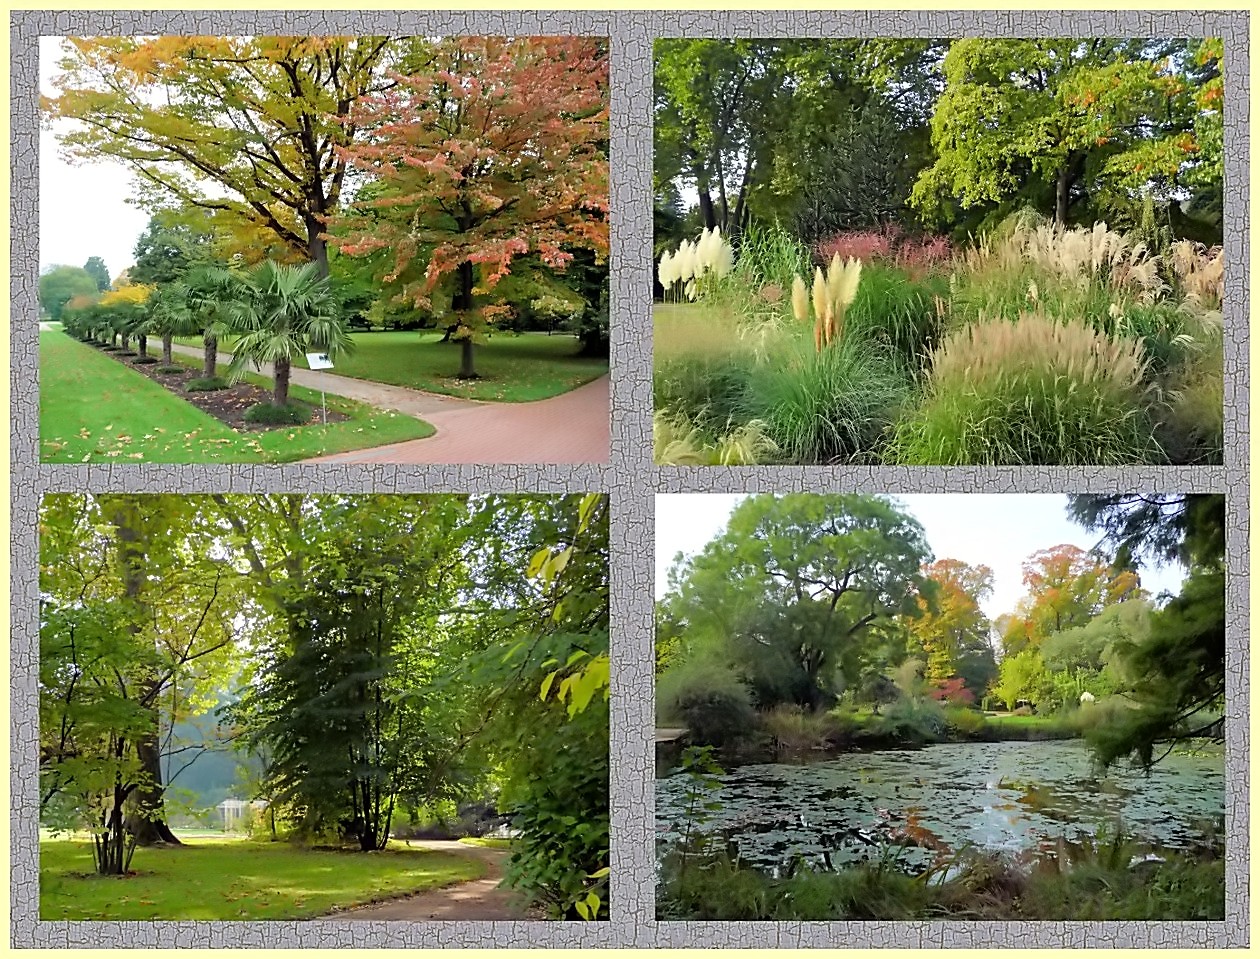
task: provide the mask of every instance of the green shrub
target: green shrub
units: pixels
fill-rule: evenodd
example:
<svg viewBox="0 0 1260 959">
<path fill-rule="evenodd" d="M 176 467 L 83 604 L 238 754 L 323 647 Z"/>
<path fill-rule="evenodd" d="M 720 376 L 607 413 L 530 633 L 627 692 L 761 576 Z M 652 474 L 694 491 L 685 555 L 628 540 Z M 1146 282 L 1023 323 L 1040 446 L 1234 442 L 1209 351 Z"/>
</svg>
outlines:
<svg viewBox="0 0 1260 959">
<path fill-rule="evenodd" d="M 135 365 L 150 365 L 160 362 L 159 358 L 149 355 L 144 356 L 139 356 L 133 361 Z"/>
<path fill-rule="evenodd" d="M 762 726 L 772 738 L 776 749 L 783 752 L 801 752 L 824 748 L 833 740 L 838 730 L 838 725 L 827 712 L 806 712 L 800 705 L 783 704 L 760 716 Z"/>
<path fill-rule="evenodd" d="M 903 697 L 887 707 L 883 714 L 873 720 L 868 727 L 876 735 L 911 744 L 939 742 L 946 738 L 948 729 L 945 711 L 938 702 L 919 697 Z"/>
<path fill-rule="evenodd" d="M 155 368 L 158 373 L 174 375 L 189 372 L 186 367 L 175 365 L 162 365 Z"/>
<path fill-rule="evenodd" d="M 1060 324 L 1042 315 L 1030 314 L 1013 323 L 1000 322 L 977 324 L 949 336 L 933 354 L 930 381 L 923 402 L 897 425 L 891 453 L 896 462 L 913 465 L 1115 465 L 1163 461 L 1141 402 L 1145 362 L 1140 343 L 1110 340 L 1079 322 Z"/>
<path fill-rule="evenodd" d="M 944 718 L 949 730 L 955 735 L 969 739 L 978 738 L 985 732 L 987 724 L 984 715 L 977 710 L 960 706 L 952 706 L 944 708 Z"/>
<path fill-rule="evenodd" d="M 189 392 L 204 391 L 214 391 L 228 388 L 230 384 L 224 379 L 217 377 L 207 378 L 203 377 L 199 377 L 191 380 L 184 384 L 185 390 Z"/>
<path fill-rule="evenodd" d="M 656 698 L 658 715 L 665 723 L 679 723 L 688 729 L 691 744 L 721 746 L 732 744 L 748 737 L 756 723 L 749 689 L 729 665 L 704 657 L 684 661 L 662 673 L 657 682 Z"/>
<path fill-rule="evenodd" d="M 773 361 L 758 365 L 746 373 L 746 391 L 739 420 L 759 420 L 785 460 L 797 463 L 832 463 L 877 458 L 882 433 L 891 425 L 910 385 L 889 350 L 849 336 L 818 352 L 803 336 L 784 346 Z"/>
<path fill-rule="evenodd" d="M 311 413 L 310 406 L 291 401 L 287 406 L 277 406 L 269 402 L 259 403 L 246 410 L 244 416 L 245 422 L 270 425 L 302 425 L 309 421 Z"/>
</svg>

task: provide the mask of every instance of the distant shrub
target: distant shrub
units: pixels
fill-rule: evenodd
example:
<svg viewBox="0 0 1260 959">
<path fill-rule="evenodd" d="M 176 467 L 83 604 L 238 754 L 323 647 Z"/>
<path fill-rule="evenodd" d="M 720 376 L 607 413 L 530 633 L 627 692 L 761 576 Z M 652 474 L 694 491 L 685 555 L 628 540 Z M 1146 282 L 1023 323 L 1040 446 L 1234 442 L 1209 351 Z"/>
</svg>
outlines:
<svg viewBox="0 0 1260 959">
<path fill-rule="evenodd" d="M 985 731 L 987 725 L 984 715 L 978 711 L 964 706 L 952 706 L 945 709 L 944 713 L 945 721 L 949 730 L 959 736 L 966 738 L 975 738 Z"/>
<path fill-rule="evenodd" d="M 251 423 L 271 425 L 300 425 L 306 423 L 310 417 L 310 408 L 304 404 L 291 403 L 284 406 L 277 406 L 271 403 L 259 403 L 249 408 L 244 415 L 244 419 Z"/>
<path fill-rule="evenodd" d="M 777 750 L 785 752 L 800 752 L 825 748 L 832 740 L 837 730 L 837 724 L 827 712 L 808 712 L 798 705 L 782 704 L 774 709 L 760 716 L 763 728 L 769 733 Z"/>
<path fill-rule="evenodd" d="M 993 322 L 971 325 L 951 335 L 932 353 L 930 378 L 922 405 L 899 423 L 893 443 L 895 460 L 903 464 L 976 465 L 1117 465 L 1161 460 L 1162 456 L 1141 403 L 1145 358 L 1140 343 L 1108 339 L 1080 322 L 1058 323 L 1040 314 L 1026 314 L 1017 323 Z"/>
<path fill-rule="evenodd" d="M 657 681 L 656 698 L 658 714 L 662 721 L 680 723 L 688 729 L 690 743 L 701 745 L 724 746 L 748 737 L 756 723 L 749 690 L 730 666 L 703 657 L 682 662 L 661 674 Z"/>
<path fill-rule="evenodd" d="M 228 388 L 229 385 L 226 380 L 217 377 L 209 378 L 199 377 L 188 381 L 184 385 L 184 389 L 189 392 L 206 391 L 214 391 Z"/>
<path fill-rule="evenodd" d="M 939 704 L 931 700 L 917 697 L 904 697 L 888 707 L 869 727 L 876 734 L 907 743 L 922 743 L 939 742 L 946 737 L 948 726 L 945 711 Z"/>
<path fill-rule="evenodd" d="M 954 255 L 954 248 L 947 237 L 925 235 L 913 236 L 905 234 L 897 224 L 886 224 L 877 229 L 849 230 L 839 232 L 820 241 L 815 247 L 816 259 L 826 263 L 838 254 L 843 259 L 854 257 L 865 262 L 883 260 L 917 274 L 926 271 L 938 269 L 950 263 Z"/>
<path fill-rule="evenodd" d="M 170 375 L 183 374 L 189 372 L 189 370 L 183 366 L 173 365 L 164 365 L 155 367 L 156 372 Z"/>
<path fill-rule="evenodd" d="M 150 365 L 160 362 L 159 358 L 153 356 L 148 355 L 144 356 L 138 356 L 133 362 L 134 365 Z"/>
</svg>

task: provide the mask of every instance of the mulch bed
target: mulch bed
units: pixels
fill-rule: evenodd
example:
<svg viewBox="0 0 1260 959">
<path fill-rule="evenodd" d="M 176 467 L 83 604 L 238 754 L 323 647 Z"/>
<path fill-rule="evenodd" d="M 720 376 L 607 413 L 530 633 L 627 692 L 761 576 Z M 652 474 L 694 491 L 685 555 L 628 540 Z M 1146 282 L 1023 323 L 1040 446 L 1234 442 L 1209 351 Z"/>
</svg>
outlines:
<svg viewBox="0 0 1260 959">
<path fill-rule="evenodd" d="M 245 412 L 256 404 L 271 402 L 271 391 L 255 385 L 242 382 L 219 390 L 207 391 L 186 391 L 183 384 L 201 376 L 201 370 L 187 368 L 179 373 L 163 373 L 158 371 L 164 364 L 135 364 L 134 358 L 115 355 L 130 368 L 156 382 L 174 394 L 238 432 L 261 432 L 278 429 L 292 429 L 299 426 L 320 425 L 324 423 L 321 408 L 312 406 L 310 418 L 305 422 L 297 424 L 272 424 L 247 422 L 244 418 Z M 327 423 L 343 422 L 350 419 L 347 414 L 329 409 L 327 416 Z"/>
</svg>

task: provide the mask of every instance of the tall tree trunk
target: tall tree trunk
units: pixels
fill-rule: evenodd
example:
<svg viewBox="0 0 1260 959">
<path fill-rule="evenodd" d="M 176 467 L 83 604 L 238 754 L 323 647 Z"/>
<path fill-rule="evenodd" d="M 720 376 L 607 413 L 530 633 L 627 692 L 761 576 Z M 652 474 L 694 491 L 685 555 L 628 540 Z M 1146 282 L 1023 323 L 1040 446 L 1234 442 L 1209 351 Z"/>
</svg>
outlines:
<svg viewBox="0 0 1260 959">
<path fill-rule="evenodd" d="M 274 362 L 274 394 L 273 401 L 276 406 L 281 407 L 288 405 L 289 395 L 289 388 L 291 372 L 291 363 L 287 357 L 278 357 Z"/>
<path fill-rule="evenodd" d="M 138 843 L 179 842 L 165 822 L 163 797 L 164 791 L 158 740 L 157 703 L 159 688 L 150 684 L 139 697 L 154 714 L 153 728 L 137 737 L 135 747 L 146 776 L 146 783 L 135 788 L 131 798 L 135 809 L 126 824 Z M 125 598 L 140 611 L 136 622 L 142 619 L 147 604 L 141 594 L 146 574 L 146 546 L 139 524 L 138 510 L 133 501 L 123 500 L 113 512 L 112 521 L 116 528 L 118 559 Z"/>
<path fill-rule="evenodd" d="M 321 278 L 328 278 L 330 274 L 327 245 L 322 235 L 323 226 L 315 219 L 309 215 L 304 218 L 305 225 L 308 235 L 308 253 L 311 261 L 317 265 Z"/>
<path fill-rule="evenodd" d="M 128 830 L 133 834 L 138 845 L 149 846 L 161 843 L 181 844 L 164 819 L 163 810 L 163 778 L 158 730 L 154 730 L 137 739 L 135 744 L 138 757 L 153 788 L 137 788 L 134 798 L 136 812 L 128 818 Z"/>
<path fill-rule="evenodd" d="M 698 200 L 701 217 L 702 227 L 710 229 L 717 225 L 713 201 L 707 185 L 704 185 L 698 189 Z"/>
<path fill-rule="evenodd" d="M 203 338 L 204 348 L 204 355 L 203 376 L 206 378 L 212 378 L 216 375 L 217 361 L 217 337 L 209 333 L 205 333 Z"/>
<path fill-rule="evenodd" d="M 147 337 L 144 333 L 137 336 L 138 352 L 140 357 L 147 357 Z"/>
<path fill-rule="evenodd" d="M 162 361 L 165 366 L 171 366 L 173 363 L 172 351 L 173 341 L 173 335 L 168 333 L 162 336 Z"/>
<path fill-rule="evenodd" d="M 1073 178 L 1073 168 L 1074 164 L 1073 157 L 1069 154 L 1059 172 L 1056 180 L 1055 197 L 1055 223 L 1066 227 L 1070 200 L 1070 190 Z"/>
<path fill-rule="evenodd" d="M 458 267 L 458 287 L 453 302 L 453 307 L 457 312 L 465 314 L 473 308 L 474 268 L 470 261 L 464 261 Z M 470 322 L 464 322 L 471 332 L 461 340 L 461 365 L 457 379 L 473 379 L 478 378 L 474 363 L 474 347 Z"/>
</svg>

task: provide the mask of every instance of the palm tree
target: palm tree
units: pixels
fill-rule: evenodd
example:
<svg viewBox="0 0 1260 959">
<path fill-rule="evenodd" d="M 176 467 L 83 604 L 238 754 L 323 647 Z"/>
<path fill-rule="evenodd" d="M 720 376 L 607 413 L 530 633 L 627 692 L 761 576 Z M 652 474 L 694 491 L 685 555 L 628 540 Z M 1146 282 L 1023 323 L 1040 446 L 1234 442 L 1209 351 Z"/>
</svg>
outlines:
<svg viewBox="0 0 1260 959">
<path fill-rule="evenodd" d="M 218 344 L 219 339 L 231 332 L 230 318 L 230 305 L 242 288 L 238 278 L 222 267 L 202 265 L 193 267 L 185 275 L 183 279 L 189 290 L 188 300 L 190 311 L 196 320 L 203 339 L 203 378 L 210 379 L 216 377 Z"/>
<path fill-rule="evenodd" d="M 148 316 L 144 330 L 160 335 L 162 340 L 162 363 L 168 367 L 173 365 L 172 347 L 174 337 L 194 332 L 196 328 L 189 309 L 189 289 L 182 281 L 175 281 L 160 288 L 152 297 L 149 304 Z"/>
<path fill-rule="evenodd" d="M 315 264 L 293 265 L 279 264 L 269 260 L 262 263 L 240 278 L 235 298 L 228 306 L 233 328 L 242 333 L 233 350 L 230 374 L 235 381 L 242 378 L 247 363 L 272 363 L 274 371 L 274 404 L 278 407 L 287 407 L 292 359 L 315 349 L 334 357 L 350 349 L 350 341 L 327 281 Z"/>
</svg>

